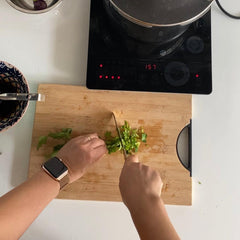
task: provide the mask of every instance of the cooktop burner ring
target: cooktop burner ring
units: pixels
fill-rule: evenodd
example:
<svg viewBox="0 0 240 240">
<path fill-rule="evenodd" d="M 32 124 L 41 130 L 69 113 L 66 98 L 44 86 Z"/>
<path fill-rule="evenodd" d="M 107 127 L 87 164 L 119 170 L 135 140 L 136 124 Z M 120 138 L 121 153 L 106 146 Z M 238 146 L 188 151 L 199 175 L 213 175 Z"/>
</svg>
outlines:
<svg viewBox="0 0 240 240">
<path fill-rule="evenodd" d="M 205 45 L 203 40 L 198 36 L 191 36 L 191 37 L 187 39 L 186 43 L 186 47 L 189 52 L 193 54 L 201 54 L 199 53 L 203 52 Z"/>
<path fill-rule="evenodd" d="M 190 72 L 188 67 L 184 64 L 185 63 L 173 61 L 175 62 L 170 62 L 166 67 L 164 73 L 165 78 L 167 82 L 171 85 L 175 87 L 179 87 L 185 85 L 189 80 L 190 76 Z"/>
</svg>

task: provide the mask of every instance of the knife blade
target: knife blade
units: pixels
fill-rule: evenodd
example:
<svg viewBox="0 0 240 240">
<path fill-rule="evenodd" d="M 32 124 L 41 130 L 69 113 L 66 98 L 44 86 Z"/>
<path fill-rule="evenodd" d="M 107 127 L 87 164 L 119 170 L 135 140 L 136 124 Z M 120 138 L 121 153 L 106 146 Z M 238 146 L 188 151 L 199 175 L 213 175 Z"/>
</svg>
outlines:
<svg viewBox="0 0 240 240">
<path fill-rule="evenodd" d="M 126 160 L 127 159 L 127 155 L 126 150 L 123 144 L 123 140 L 120 132 L 116 118 L 114 112 L 112 112 L 113 120 L 114 118 L 115 126 L 118 134 L 119 140 L 120 138 L 120 143 L 123 151 L 124 159 Z"/>
</svg>

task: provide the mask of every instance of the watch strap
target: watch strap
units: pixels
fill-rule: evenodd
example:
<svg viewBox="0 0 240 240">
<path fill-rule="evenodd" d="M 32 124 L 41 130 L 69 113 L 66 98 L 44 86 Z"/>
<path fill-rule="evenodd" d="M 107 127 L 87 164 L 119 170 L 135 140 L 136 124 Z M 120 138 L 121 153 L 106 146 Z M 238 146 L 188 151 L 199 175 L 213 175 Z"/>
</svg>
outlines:
<svg viewBox="0 0 240 240">
<path fill-rule="evenodd" d="M 60 185 L 60 190 L 64 188 L 69 182 L 69 176 L 67 175 L 65 176 L 59 181 Z"/>
</svg>

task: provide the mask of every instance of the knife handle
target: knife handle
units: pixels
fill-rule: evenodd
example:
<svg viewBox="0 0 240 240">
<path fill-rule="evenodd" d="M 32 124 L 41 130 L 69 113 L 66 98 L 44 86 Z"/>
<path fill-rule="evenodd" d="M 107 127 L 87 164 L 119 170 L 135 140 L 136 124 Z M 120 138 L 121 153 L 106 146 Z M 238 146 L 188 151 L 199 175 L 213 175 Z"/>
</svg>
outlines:
<svg viewBox="0 0 240 240">
<path fill-rule="evenodd" d="M 1 94 L 0 95 L 0 100 L 5 100 L 9 101 L 10 100 L 27 101 L 45 101 L 45 96 L 41 94 L 35 93 L 3 93 Z"/>
</svg>

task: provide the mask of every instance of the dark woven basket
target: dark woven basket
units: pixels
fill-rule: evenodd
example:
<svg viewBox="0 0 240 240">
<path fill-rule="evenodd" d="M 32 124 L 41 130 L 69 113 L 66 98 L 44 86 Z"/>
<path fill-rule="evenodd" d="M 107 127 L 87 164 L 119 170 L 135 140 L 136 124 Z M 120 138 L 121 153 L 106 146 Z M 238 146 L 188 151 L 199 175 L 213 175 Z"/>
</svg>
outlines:
<svg viewBox="0 0 240 240">
<path fill-rule="evenodd" d="M 28 85 L 26 80 L 20 71 L 16 68 L 10 64 L 5 62 L 0 61 L 0 93 L 3 93 L 7 91 L 9 92 L 22 93 L 29 93 L 29 90 Z M 10 127 L 17 123 L 22 117 L 28 105 L 28 101 L 1 101 L 0 99 L 0 131 L 5 130 Z"/>
</svg>

